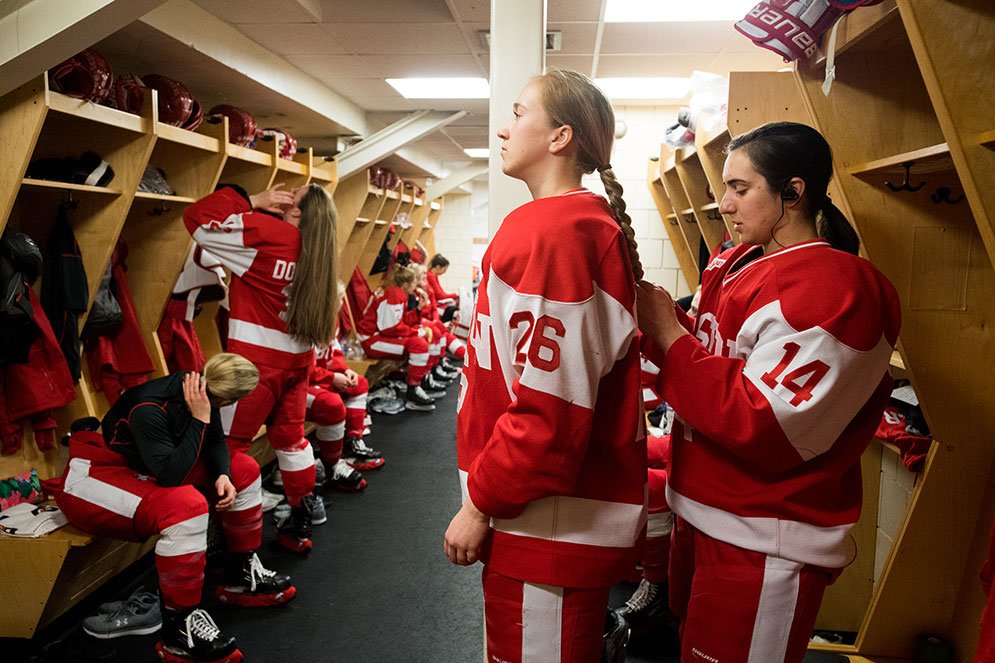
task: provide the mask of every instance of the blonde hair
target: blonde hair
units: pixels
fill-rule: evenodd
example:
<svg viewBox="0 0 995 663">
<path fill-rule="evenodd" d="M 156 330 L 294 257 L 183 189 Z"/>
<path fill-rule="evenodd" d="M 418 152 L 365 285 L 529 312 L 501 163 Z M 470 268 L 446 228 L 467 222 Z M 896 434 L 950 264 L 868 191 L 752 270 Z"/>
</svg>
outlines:
<svg viewBox="0 0 995 663">
<path fill-rule="evenodd" d="M 573 131 L 572 143 L 576 146 L 578 175 L 591 173 L 598 170 L 616 220 L 626 239 L 634 280 L 639 281 L 644 277 L 631 220 L 626 211 L 626 205 L 622 197 L 623 189 L 611 169 L 610 160 L 615 128 L 614 112 L 610 102 L 601 89 L 588 77 L 577 72 L 553 68 L 532 79 L 541 92 L 542 105 L 554 126 L 569 125 Z"/>
<path fill-rule="evenodd" d="M 399 287 L 404 284 L 414 282 L 417 276 L 415 268 L 410 265 L 405 265 L 397 264 L 391 273 L 388 281 L 390 285 Z"/>
<path fill-rule="evenodd" d="M 246 396 L 255 389 L 259 381 L 259 371 L 253 363 L 240 355 L 232 353 L 219 353 L 207 360 L 203 373 L 205 378 L 208 392 L 223 401 L 236 401 Z"/>
<path fill-rule="evenodd" d="M 333 335 L 339 305 L 337 265 L 337 212 L 331 195 L 318 184 L 310 184 L 299 205 L 301 212 L 299 227 L 301 237 L 299 253 L 289 294 L 287 309 L 287 331 L 298 340 L 315 345 L 325 345 Z"/>
</svg>

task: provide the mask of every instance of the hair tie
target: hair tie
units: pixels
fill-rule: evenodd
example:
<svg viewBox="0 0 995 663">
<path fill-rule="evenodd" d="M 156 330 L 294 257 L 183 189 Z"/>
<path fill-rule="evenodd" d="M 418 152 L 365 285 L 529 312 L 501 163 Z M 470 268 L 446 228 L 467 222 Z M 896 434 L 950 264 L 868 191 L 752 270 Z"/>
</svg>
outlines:
<svg viewBox="0 0 995 663">
<path fill-rule="evenodd" d="M 609 170 L 613 169 L 610 163 L 602 166 L 597 167 L 596 170 L 600 173 L 602 173 L 608 170 Z"/>
</svg>

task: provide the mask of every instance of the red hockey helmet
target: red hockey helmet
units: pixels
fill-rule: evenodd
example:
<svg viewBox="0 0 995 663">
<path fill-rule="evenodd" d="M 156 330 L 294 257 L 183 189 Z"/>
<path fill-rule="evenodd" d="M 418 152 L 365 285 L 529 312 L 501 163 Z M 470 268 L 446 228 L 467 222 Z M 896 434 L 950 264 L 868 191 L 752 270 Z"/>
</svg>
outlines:
<svg viewBox="0 0 995 663">
<path fill-rule="evenodd" d="M 115 78 L 111 92 L 107 98 L 106 103 L 113 108 L 137 115 L 141 114 L 146 90 L 146 86 L 139 76 L 132 74 L 123 74 Z"/>
<path fill-rule="evenodd" d="M 88 48 L 76 54 L 49 70 L 49 79 L 52 89 L 70 96 L 98 103 L 104 100 L 111 91 L 113 77 L 110 66 L 104 58 L 93 49 Z"/>
<path fill-rule="evenodd" d="M 182 126 L 190 118 L 193 108 L 193 98 L 188 89 L 181 83 L 171 78 L 156 74 L 149 74 L 142 77 L 146 85 L 157 90 L 158 94 L 159 122 L 176 126 Z"/>
<path fill-rule="evenodd" d="M 193 100 L 193 107 L 189 118 L 181 127 L 188 130 L 193 131 L 197 129 L 203 121 L 203 110 L 200 104 L 195 100 Z"/>
<path fill-rule="evenodd" d="M 292 159 L 297 152 L 297 141 L 290 133 L 280 129 L 272 128 L 263 129 L 260 135 L 267 136 L 271 136 L 279 142 L 279 157 L 286 159 Z"/>
<path fill-rule="evenodd" d="M 233 144 L 249 148 L 255 140 L 256 132 L 256 122 L 248 112 L 240 108 L 224 104 L 215 106 L 209 111 L 209 115 L 223 115 L 229 117 L 229 141 Z"/>
</svg>

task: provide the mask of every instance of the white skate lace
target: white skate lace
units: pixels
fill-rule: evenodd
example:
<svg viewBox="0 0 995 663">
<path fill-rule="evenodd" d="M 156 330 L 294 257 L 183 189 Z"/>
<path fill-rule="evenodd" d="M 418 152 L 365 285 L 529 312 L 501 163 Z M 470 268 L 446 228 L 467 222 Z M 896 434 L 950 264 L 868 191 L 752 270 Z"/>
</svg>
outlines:
<svg viewBox="0 0 995 663">
<path fill-rule="evenodd" d="M 208 613 L 201 609 L 195 609 L 186 617 L 186 631 L 188 648 L 194 648 L 194 636 L 205 641 L 213 641 L 220 635 L 220 631 L 216 624 Z"/>
<path fill-rule="evenodd" d="M 355 440 L 354 444 L 355 450 L 362 451 L 372 451 L 365 443 L 361 438 L 356 440 Z"/>
<path fill-rule="evenodd" d="M 337 480 L 338 479 L 347 477 L 353 471 L 351 465 L 350 467 L 344 459 L 339 459 L 333 468 L 333 478 Z"/>
<path fill-rule="evenodd" d="M 414 392 L 419 398 L 427 400 L 429 398 L 423 388 L 419 385 L 414 388 Z"/>
<path fill-rule="evenodd" d="M 657 585 L 649 582 L 645 579 L 642 579 L 639 586 L 632 596 L 626 601 L 626 605 L 630 612 L 637 612 L 645 608 L 655 597 L 657 590 Z"/>
<path fill-rule="evenodd" d="M 270 579 L 276 576 L 275 572 L 265 568 L 255 552 L 250 558 L 250 566 L 249 573 L 251 581 L 250 590 L 254 592 L 257 585 L 257 580 Z"/>
</svg>

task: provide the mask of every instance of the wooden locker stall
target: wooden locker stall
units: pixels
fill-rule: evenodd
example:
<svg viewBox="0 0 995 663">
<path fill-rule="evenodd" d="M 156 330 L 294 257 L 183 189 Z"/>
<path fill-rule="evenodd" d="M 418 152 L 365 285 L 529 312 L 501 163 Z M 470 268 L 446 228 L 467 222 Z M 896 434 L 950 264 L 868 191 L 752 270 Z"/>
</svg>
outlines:
<svg viewBox="0 0 995 663">
<path fill-rule="evenodd" d="M 795 75 L 813 120 L 833 147 L 840 194 L 861 237 L 867 255 L 897 287 L 902 303 L 902 358 L 935 440 L 899 535 L 887 561 L 853 646 L 832 648 L 842 653 L 912 659 L 916 635 L 931 633 L 955 640 L 958 660 L 968 661 L 976 643 L 981 601 L 976 577 L 987 545 L 993 497 L 990 472 L 995 451 L 990 438 L 995 426 L 995 392 L 990 375 L 995 356 L 991 327 L 995 313 L 995 273 L 992 268 L 993 195 L 990 184 L 995 168 L 990 141 L 995 122 L 990 107 L 995 85 L 990 66 L 995 59 L 995 8 L 986 0 L 962 0 L 955 3 L 926 0 L 892 0 L 857 10 L 842 21 L 835 57 L 836 79 L 827 98 L 821 91 L 826 65 L 822 59 L 797 66 Z"/>
<path fill-rule="evenodd" d="M 679 223 L 672 203 L 664 187 L 660 173 L 661 164 L 666 167 L 666 161 L 662 161 L 660 157 L 653 157 L 648 161 L 647 178 L 648 184 L 651 194 L 660 217 L 676 255 L 686 282 L 692 290 L 696 289 L 699 283 L 699 271 L 697 267 L 697 252 L 692 253 Z"/>
</svg>

